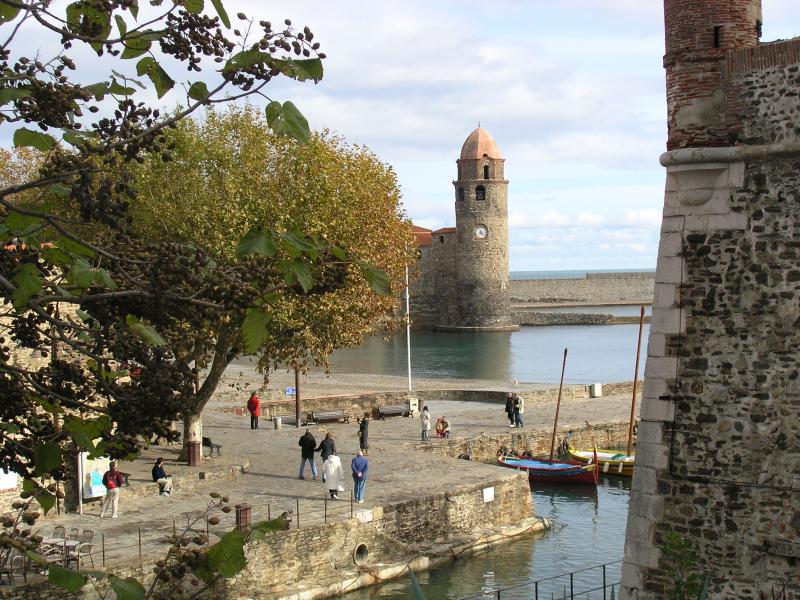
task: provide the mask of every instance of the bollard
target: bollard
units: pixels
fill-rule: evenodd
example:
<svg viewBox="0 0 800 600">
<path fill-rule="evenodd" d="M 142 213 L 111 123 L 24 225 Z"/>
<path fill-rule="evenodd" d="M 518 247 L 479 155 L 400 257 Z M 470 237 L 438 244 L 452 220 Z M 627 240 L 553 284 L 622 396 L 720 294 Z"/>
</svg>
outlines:
<svg viewBox="0 0 800 600">
<path fill-rule="evenodd" d="M 142 542 L 141 533 L 141 529 L 139 526 L 138 531 L 138 544 L 140 563 L 142 560 Z"/>
<path fill-rule="evenodd" d="M 353 491 L 351 488 L 350 493 L 350 518 L 353 518 L 354 514 L 353 503 Z"/>
<path fill-rule="evenodd" d="M 300 528 L 300 505 L 299 498 L 297 498 L 296 501 L 296 505 L 297 523 L 297 527 Z"/>
<path fill-rule="evenodd" d="M 193 441 L 188 443 L 188 466 L 199 466 L 201 463 L 201 447 L 200 442 Z"/>
<path fill-rule="evenodd" d="M 245 532 L 249 529 L 251 522 L 251 505 L 246 503 L 243 503 L 235 505 L 236 515 L 236 529 L 241 532 Z"/>
<path fill-rule="evenodd" d="M 105 566 L 105 540 L 104 533 L 101 533 L 101 545 L 102 561 L 102 565 Z"/>
<path fill-rule="evenodd" d="M 268 514 L 268 521 L 271 521 L 271 506 L 268 502 L 267 508 Z"/>
<path fill-rule="evenodd" d="M 326 495 L 324 498 L 324 523 L 327 523 L 327 514 L 328 502 L 328 498 Z"/>
<path fill-rule="evenodd" d="M 272 418 L 273 424 L 275 430 L 280 430 L 282 427 L 282 417 L 277 416 L 279 417 L 274 417 Z"/>
</svg>

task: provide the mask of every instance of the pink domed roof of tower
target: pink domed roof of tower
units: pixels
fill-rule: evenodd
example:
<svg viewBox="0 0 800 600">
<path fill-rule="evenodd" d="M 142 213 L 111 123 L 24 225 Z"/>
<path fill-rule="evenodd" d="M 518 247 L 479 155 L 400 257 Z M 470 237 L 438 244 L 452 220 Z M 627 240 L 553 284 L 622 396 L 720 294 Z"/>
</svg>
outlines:
<svg viewBox="0 0 800 600">
<path fill-rule="evenodd" d="M 460 159 L 480 159 L 485 155 L 491 158 L 500 158 L 500 153 L 497 145 L 495 141 L 487 131 L 479 127 L 470 133 L 463 145 L 461 150 Z"/>
</svg>

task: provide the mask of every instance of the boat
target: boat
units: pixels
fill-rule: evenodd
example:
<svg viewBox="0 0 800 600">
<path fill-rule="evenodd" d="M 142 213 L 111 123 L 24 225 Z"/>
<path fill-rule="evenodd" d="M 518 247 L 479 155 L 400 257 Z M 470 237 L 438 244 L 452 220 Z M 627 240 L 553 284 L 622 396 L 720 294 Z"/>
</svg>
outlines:
<svg viewBox="0 0 800 600">
<path fill-rule="evenodd" d="M 544 482 L 549 483 L 579 484 L 597 485 L 598 477 L 597 464 L 571 464 L 553 460 L 510 456 L 499 456 L 498 460 L 502 466 L 528 471 L 529 479 L 532 483 Z"/>
<path fill-rule="evenodd" d="M 615 450 L 599 449 L 597 452 L 597 460 L 599 473 L 632 477 L 633 473 L 635 454 L 628 456 L 623 452 Z M 594 451 L 580 450 L 570 447 L 569 452 L 570 457 L 574 460 L 586 464 L 591 464 L 594 460 Z"/>
<path fill-rule="evenodd" d="M 628 431 L 627 448 L 625 453 L 614 450 L 595 450 L 580 450 L 569 447 L 569 455 L 572 459 L 585 464 L 595 462 L 599 465 L 598 471 L 603 473 L 628 477 L 632 477 L 634 468 L 635 456 L 633 449 L 633 439 L 636 399 L 642 336 L 645 313 L 645 307 L 641 306 L 632 392 L 631 407 Z"/>
</svg>

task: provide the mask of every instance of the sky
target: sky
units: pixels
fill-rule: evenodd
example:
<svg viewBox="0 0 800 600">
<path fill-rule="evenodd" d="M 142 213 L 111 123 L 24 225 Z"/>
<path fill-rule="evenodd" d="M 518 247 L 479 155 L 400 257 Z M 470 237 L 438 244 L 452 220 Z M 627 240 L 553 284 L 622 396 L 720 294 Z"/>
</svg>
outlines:
<svg viewBox="0 0 800 600">
<path fill-rule="evenodd" d="M 396 170 L 407 215 L 415 224 L 433 229 L 455 225 L 453 180 L 462 143 L 479 122 L 495 139 L 505 160 L 509 191 L 510 270 L 605 269 L 655 269 L 663 196 L 664 172 L 657 159 L 666 147 L 666 112 L 662 58 L 664 51 L 663 10 L 660 0 L 427 0 L 386 1 L 324 0 L 260 2 L 225 0 L 230 16 L 240 12 L 277 23 L 289 17 L 298 28 L 308 24 L 328 58 L 324 62 L 325 76 L 319 84 L 277 81 L 268 88 L 271 99 L 295 102 L 315 129 L 331 129 L 354 143 L 365 145 Z M 793 0 L 763 0 L 764 41 L 800 35 L 800 11 Z M 186 100 L 178 88 L 154 103 L 169 109 Z M 32 45 L 45 45 L 32 26 L 19 32 Z M 191 79 L 176 67 L 170 74 L 178 81 Z M 88 82 L 95 74 L 82 73 Z"/>
</svg>

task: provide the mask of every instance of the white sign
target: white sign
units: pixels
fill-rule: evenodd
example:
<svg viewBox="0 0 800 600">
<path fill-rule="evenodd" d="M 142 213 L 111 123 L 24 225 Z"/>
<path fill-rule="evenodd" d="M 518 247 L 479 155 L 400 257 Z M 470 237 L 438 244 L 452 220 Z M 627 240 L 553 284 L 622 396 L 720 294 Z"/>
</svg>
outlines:
<svg viewBox="0 0 800 600">
<path fill-rule="evenodd" d="M 484 503 L 488 503 L 493 501 L 495 496 L 495 487 L 489 487 L 487 488 L 483 488 L 482 493 L 483 491 L 483 499 Z"/>
<path fill-rule="evenodd" d="M 17 487 L 18 477 L 16 473 L 11 471 L 7 472 L 0 470 L 0 491 L 16 491 Z"/>
<path fill-rule="evenodd" d="M 360 509 L 355 511 L 354 517 L 358 520 L 363 523 L 368 523 L 373 521 L 373 511 L 368 509 Z"/>
<path fill-rule="evenodd" d="M 103 458 L 89 459 L 87 452 L 81 452 L 79 456 L 81 480 L 81 487 L 84 499 L 90 499 L 105 496 L 106 489 L 102 482 L 103 475 L 109 469 L 109 458 Z"/>
<path fill-rule="evenodd" d="M 285 395 L 288 396 L 295 396 L 296 394 L 296 389 L 294 386 L 290 386 L 285 388 Z"/>
</svg>

